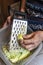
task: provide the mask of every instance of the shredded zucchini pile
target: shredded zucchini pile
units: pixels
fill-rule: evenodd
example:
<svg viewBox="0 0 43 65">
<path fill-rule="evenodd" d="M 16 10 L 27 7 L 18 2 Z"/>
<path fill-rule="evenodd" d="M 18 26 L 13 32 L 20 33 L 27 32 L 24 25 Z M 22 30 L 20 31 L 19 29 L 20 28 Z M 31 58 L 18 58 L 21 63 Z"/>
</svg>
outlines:
<svg viewBox="0 0 43 65">
<path fill-rule="evenodd" d="M 4 46 L 3 49 L 3 51 L 7 58 L 13 63 L 15 63 L 19 61 L 24 59 L 25 58 L 29 55 L 30 55 L 30 51 L 26 50 L 27 49 L 22 48 L 18 50 L 16 50 L 12 51 L 14 50 L 8 51 L 6 46 Z"/>
</svg>

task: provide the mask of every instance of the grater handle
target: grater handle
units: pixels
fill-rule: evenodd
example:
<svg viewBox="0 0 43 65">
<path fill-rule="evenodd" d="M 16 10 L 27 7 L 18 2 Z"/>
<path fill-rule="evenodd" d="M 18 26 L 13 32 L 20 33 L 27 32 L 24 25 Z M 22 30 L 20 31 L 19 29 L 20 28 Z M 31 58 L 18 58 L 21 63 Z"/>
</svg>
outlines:
<svg viewBox="0 0 43 65">
<path fill-rule="evenodd" d="M 16 15 L 16 16 L 23 16 L 25 20 L 26 19 L 27 19 L 26 13 L 25 12 L 15 11 L 14 10 L 14 14 L 16 14 L 14 15 L 15 18 L 15 16 Z"/>
</svg>

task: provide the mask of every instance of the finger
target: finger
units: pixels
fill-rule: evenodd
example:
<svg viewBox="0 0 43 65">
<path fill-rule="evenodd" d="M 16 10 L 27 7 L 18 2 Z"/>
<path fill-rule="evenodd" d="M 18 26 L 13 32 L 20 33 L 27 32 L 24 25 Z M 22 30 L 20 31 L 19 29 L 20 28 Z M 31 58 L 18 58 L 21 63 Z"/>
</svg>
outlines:
<svg viewBox="0 0 43 65">
<path fill-rule="evenodd" d="M 31 51 L 36 48 L 32 47 L 27 50 Z"/>
<path fill-rule="evenodd" d="M 23 40 L 19 40 L 19 43 L 22 44 L 23 44 Z"/>
<path fill-rule="evenodd" d="M 38 42 L 39 43 L 34 43 L 34 47 L 37 48 L 38 47 L 40 43 Z"/>
<path fill-rule="evenodd" d="M 23 36 L 24 39 L 28 39 L 33 37 L 34 35 L 34 33 L 31 33 L 31 34 Z"/>
<path fill-rule="evenodd" d="M 22 44 L 21 46 L 29 50 L 33 50 L 34 48 L 34 44 L 26 45 Z"/>
<path fill-rule="evenodd" d="M 27 45 L 24 47 L 30 51 L 34 49 L 34 47 L 35 49 L 34 44 L 29 44 L 31 45 Z"/>
<path fill-rule="evenodd" d="M 28 49 L 34 48 L 34 44 L 29 44 L 31 45 L 26 45 L 26 47 L 25 45 L 26 49 L 30 50 Z"/>
<path fill-rule="evenodd" d="M 23 40 L 23 42 L 25 45 L 32 44 L 30 43 L 34 44 L 33 39 L 28 39 L 30 40 Z"/>
<path fill-rule="evenodd" d="M 8 26 L 7 25 L 7 22 L 5 22 L 3 26 L 4 27 Z"/>
<path fill-rule="evenodd" d="M 10 15 L 7 19 L 10 21 L 11 17 Z"/>
<path fill-rule="evenodd" d="M 20 45 L 24 48 L 26 48 L 26 45 L 22 44 Z"/>
<path fill-rule="evenodd" d="M 30 50 L 30 51 L 38 47 L 38 43 L 34 43 L 34 46 L 28 49 Z"/>
<path fill-rule="evenodd" d="M 11 17 L 10 15 L 7 19 L 7 23 L 8 25 L 11 21 Z"/>
</svg>

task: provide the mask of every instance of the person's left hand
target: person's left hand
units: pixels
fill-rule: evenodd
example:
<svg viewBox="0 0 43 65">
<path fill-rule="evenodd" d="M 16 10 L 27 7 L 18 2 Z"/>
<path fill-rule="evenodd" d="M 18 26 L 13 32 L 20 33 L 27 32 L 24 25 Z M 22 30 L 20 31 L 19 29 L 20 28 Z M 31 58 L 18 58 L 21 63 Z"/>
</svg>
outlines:
<svg viewBox="0 0 43 65">
<path fill-rule="evenodd" d="M 3 26 L 4 27 L 10 24 L 11 24 L 11 20 L 12 16 L 8 16 Z"/>
<path fill-rule="evenodd" d="M 5 27 L 12 23 L 12 17 L 14 16 L 8 16 L 3 26 L 4 27 Z M 22 19 L 21 15 L 20 17 L 19 15 L 18 18 Z"/>
<path fill-rule="evenodd" d="M 20 40 L 20 42 L 21 46 L 31 51 L 32 50 L 36 48 L 37 46 L 38 48 L 38 46 L 42 41 L 41 35 L 41 31 L 36 31 L 38 32 L 34 32 L 28 35 L 23 36 L 23 40 Z"/>
</svg>

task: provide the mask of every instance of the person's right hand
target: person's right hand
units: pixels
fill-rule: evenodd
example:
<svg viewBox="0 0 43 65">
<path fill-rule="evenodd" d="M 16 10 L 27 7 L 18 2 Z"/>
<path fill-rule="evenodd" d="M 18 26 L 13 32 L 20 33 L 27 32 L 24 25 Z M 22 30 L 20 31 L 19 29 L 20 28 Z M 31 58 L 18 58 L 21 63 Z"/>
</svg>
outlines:
<svg viewBox="0 0 43 65">
<path fill-rule="evenodd" d="M 11 20 L 12 16 L 8 16 L 3 26 L 3 27 L 7 27 L 6 26 L 11 24 L 12 21 Z"/>
<path fill-rule="evenodd" d="M 22 40 L 19 40 L 20 43 L 22 47 L 26 48 L 26 49 L 31 51 L 39 46 L 39 45 L 43 40 L 43 31 L 37 31 L 30 34 L 26 35 L 24 35 Z"/>
</svg>

